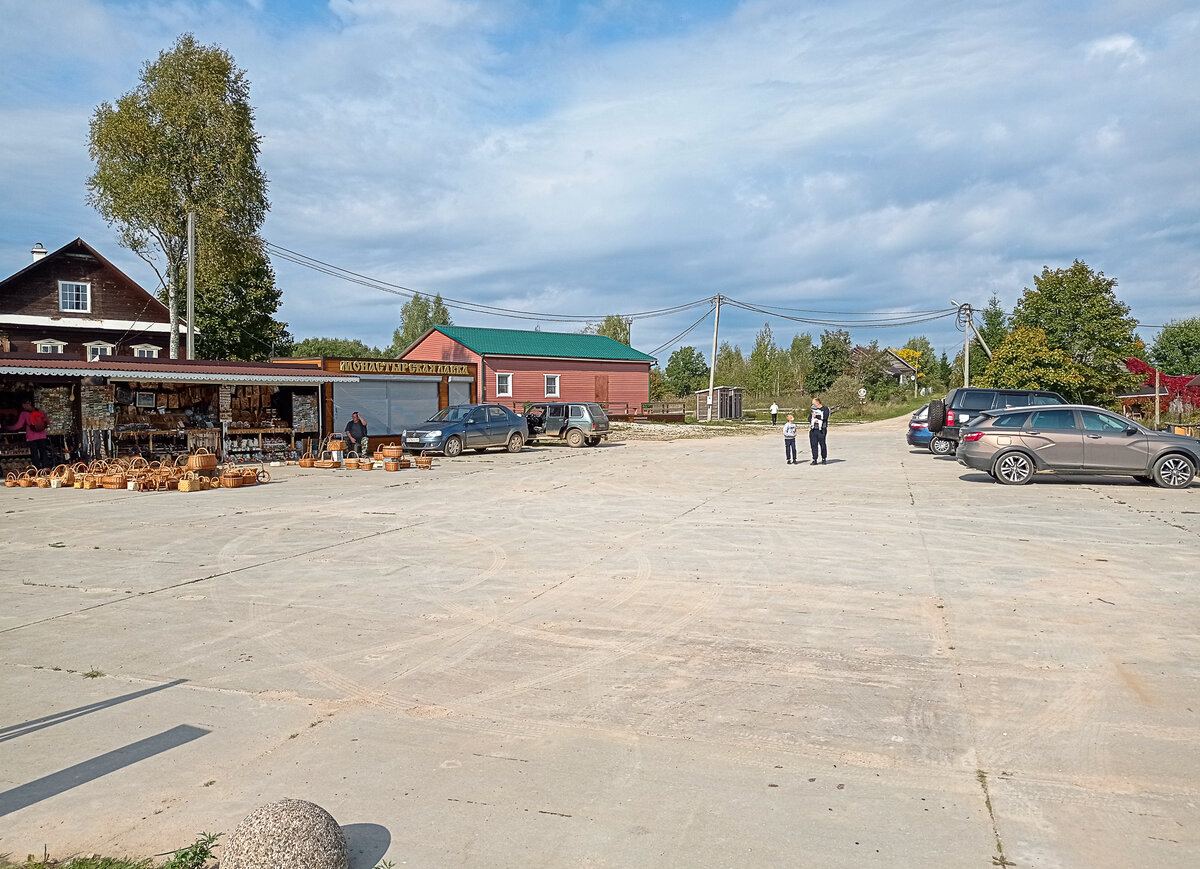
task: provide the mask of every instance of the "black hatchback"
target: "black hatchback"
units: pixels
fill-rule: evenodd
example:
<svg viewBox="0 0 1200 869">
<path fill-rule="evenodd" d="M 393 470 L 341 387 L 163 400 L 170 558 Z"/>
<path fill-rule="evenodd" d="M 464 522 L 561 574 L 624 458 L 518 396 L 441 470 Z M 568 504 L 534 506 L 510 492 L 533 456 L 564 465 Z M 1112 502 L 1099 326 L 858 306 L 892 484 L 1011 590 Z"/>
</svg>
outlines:
<svg viewBox="0 0 1200 869">
<path fill-rule="evenodd" d="M 1042 390 L 1005 389 L 972 387 L 952 389 L 944 400 L 933 399 L 929 404 L 928 427 L 933 436 L 930 442 L 930 451 L 939 455 L 952 454 L 957 448 L 962 431 L 969 426 L 972 419 L 984 411 L 1016 407 L 1067 404 L 1066 398 L 1055 392 Z"/>
</svg>

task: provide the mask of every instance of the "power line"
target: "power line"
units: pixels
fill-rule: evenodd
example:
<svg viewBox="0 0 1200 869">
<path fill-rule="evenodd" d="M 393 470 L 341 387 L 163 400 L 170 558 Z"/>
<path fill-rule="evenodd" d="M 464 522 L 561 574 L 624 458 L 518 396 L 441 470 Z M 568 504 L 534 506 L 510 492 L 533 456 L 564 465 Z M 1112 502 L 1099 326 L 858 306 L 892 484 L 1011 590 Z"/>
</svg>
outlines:
<svg viewBox="0 0 1200 869">
<path fill-rule="evenodd" d="M 707 311 L 697 320 L 686 329 L 654 350 L 648 355 L 655 356 L 661 351 L 687 336 L 691 332 L 711 314 L 715 310 L 715 306 Z"/>
</svg>

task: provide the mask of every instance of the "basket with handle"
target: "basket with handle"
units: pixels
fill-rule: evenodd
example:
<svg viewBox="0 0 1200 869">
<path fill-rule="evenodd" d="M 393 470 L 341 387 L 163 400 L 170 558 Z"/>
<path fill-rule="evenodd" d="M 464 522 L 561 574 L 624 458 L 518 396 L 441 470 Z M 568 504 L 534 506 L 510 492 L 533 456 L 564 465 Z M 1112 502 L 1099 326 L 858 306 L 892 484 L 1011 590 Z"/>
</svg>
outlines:
<svg viewBox="0 0 1200 869">
<path fill-rule="evenodd" d="M 326 442 L 325 449 L 331 452 L 345 451 L 346 447 L 346 443 L 345 440 L 337 436 L 330 436 Z"/>
<path fill-rule="evenodd" d="M 68 487 L 73 486 L 75 475 L 73 468 L 66 464 L 60 464 L 49 473 L 52 480 L 58 479 L 60 485 Z"/>
<path fill-rule="evenodd" d="M 10 488 L 19 486 L 18 475 L 14 472 L 10 472 L 6 475 L 5 482 L 5 486 Z"/>
<path fill-rule="evenodd" d="M 415 457 L 414 461 L 417 469 L 422 470 L 431 470 L 433 461 L 432 457 L 423 451 L 419 456 Z"/>
<path fill-rule="evenodd" d="M 223 488 L 241 488 L 244 484 L 244 477 L 241 470 L 234 467 L 228 467 L 219 475 L 219 485 Z"/>
<path fill-rule="evenodd" d="M 306 452 L 299 458 L 297 463 L 299 467 L 307 468 L 311 468 L 315 467 L 316 458 L 311 450 Z"/>
<path fill-rule="evenodd" d="M 384 461 L 384 470 L 390 472 L 395 472 L 401 470 L 401 464 L 399 459 L 387 458 Z"/>
<path fill-rule="evenodd" d="M 205 448 L 200 447 L 191 455 L 187 458 L 187 469 L 195 471 L 216 469 L 218 465 L 217 457 Z"/>
<path fill-rule="evenodd" d="M 360 457 L 358 467 L 359 470 L 373 470 L 375 466 L 375 460 L 371 457 Z"/>
<path fill-rule="evenodd" d="M 402 445 L 388 444 L 382 447 L 380 451 L 385 459 L 391 458 L 396 459 L 400 458 L 403 454 L 403 449 Z"/>
<path fill-rule="evenodd" d="M 124 470 L 110 470 L 110 471 L 101 476 L 100 483 L 101 488 L 112 490 L 127 489 L 128 477 Z"/>
<path fill-rule="evenodd" d="M 207 478 L 202 477 L 194 471 L 185 471 L 178 483 L 178 491 L 185 492 L 192 492 L 199 491 L 210 488 L 210 484 Z"/>
<path fill-rule="evenodd" d="M 101 482 L 102 476 L 98 474 L 89 473 L 83 476 L 83 484 L 81 488 L 87 490 L 91 490 L 101 488 Z"/>
<path fill-rule="evenodd" d="M 43 489 L 50 488 L 51 482 L 50 473 L 50 469 L 40 469 L 34 479 L 34 481 L 36 486 Z"/>
<path fill-rule="evenodd" d="M 247 486 L 256 484 L 258 481 L 258 469 L 252 468 L 243 468 L 240 472 L 243 478 L 243 485 Z"/>
<path fill-rule="evenodd" d="M 37 469 L 31 466 L 19 475 L 17 479 L 17 486 L 24 488 L 28 488 L 36 486 L 36 481 Z"/>
<path fill-rule="evenodd" d="M 314 462 L 314 467 L 322 469 L 336 469 L 341 467 L 341 461 L 333 458 L 332 451 L 326 450 L 321 452 L 321 457 Z"/>
<path fill-rule="evenodd" d="M 344 457 L 344 466 L 348 469 L 358 469 L 360 463 L 359 454 L 355 451 L 348 451 Z"/>
</svg>

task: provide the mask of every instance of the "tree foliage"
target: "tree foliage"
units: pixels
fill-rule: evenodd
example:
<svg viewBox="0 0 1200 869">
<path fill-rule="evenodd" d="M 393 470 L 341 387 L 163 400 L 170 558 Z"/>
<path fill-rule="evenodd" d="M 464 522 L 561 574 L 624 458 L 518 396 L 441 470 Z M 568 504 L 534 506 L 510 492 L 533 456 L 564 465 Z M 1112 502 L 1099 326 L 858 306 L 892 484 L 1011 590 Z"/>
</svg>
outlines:
<svg viewBox="0 0 1200 869">
<path fill-rule="evenodd" d="M 662 370 L 657 367 L 651 369 L 649 377 L 649 399 L 652 401 L 661 401 L 667 398 L 671 391 L 666 379 Z"/>
<path fill-rule="evenodd" d="M 715 385 L 722 386 L 738 386 L 745 387 L 747 380 L 747 363 L 739 347 L 731 345 L 727 342 L 722 342 L 718 349 L 715 368 Z"/>
<path fill-rule="evenodd" d="M 197 260 L 213 259 L 233 264 L 239 251 L 251 251 L 268 208 L 267 181 L 258 164 L 260 138 L 255 131 L 247 77 L 224 49 L 199 45 L 191 34 L 184 34 L 154 61 L 143 64 L 139 85 L 112 104 L 104 101 L 94 112 L 89 127 L 89 153 L 96 169 L 87 182 L 88 200 L 117 232 L 121 243 L 154 267 L 165 290 L 172 320 L 171 357 L 178 357 L 179 290 L 185 283 L 187 213 L 195 211 L 197 224 Z M 214 313 L 220 305 L 199 302 L 202 291 L 227 298 L 243 287 L 234 274 L 247 271 L 257 272 L 259 279 L 267 277 L 251 254 L 248 261 L 197 286 L 197 304 Z M 233 323 L 210 318 L 210 331 Z M 271 300 L 260 292 L 259 303 Z"/>
<path fill-rule="evenodd" d="M 751 352 L 748 364 L 748 381 L 746 385 L 752 394 L 759 396 L 777 395 L 779 390 L 780 376 L 782 371 L 780 350 L 775 344 L 772 331 L 769 324 L 764 324 L 763 328 L 756 334 L 755 344 Z"/>
<path fill-rule="evenodd" d="M 1071 392 L 1082 386 L 1085 378 L 1082 368 L 1061 349 L 1049 347 L 1044 330 L 1032 327 L 1016 327 L 993 351 L 993 357 L 981 377 L 972 378 L 973 385 L 995 388 L 1022 389 L 1038 389 Z"/>
<path fill-rule="evenodd" d="M 708 385 L 709 369 L 702 354 L 693 346 L 683 346 L 674 351 L 668 361 L 664 374 L 667 388 L 676 396 L 687 397 Z"/>
<path fill-rule="evenodd" d="M 1149 349 L 1149 357 L 1156 368 L 1163 372 L 1177 376 L 1190 375 L 1200 375 L 1200 318 L 1190 318 L 1167 322 L 1157 336 Z"/>
<path fill-rule="evenodd" d="M 632 319 L 622 317 L 618 315 L 608 315 L 600 324 L 588 324 L 583 331 L 589 334 L 596 334 L 608 337 L 628 346 L 631 346 L 631 331 Z"/>
<path fill-rule="evenodd" d="M 1115 296 L 1116 279 L 1105 277 L 1104 272 L 1094 272 L 1082 261 L 1076 259 L 1070 268 L 1052 270 L 1047 266 L 1035 280 L 1035 289 L 1025 288 L 1023 296 L 1017 303 L 1011 323 L 1013 328 L 1033 328 L 1043 330 L 1048 348 L 1063 351 L 1078 367 L 1083 382 L 1070 391 L 1073 397 L 1087 403 L 1098 403 L 1121 389 L 1136 385 L 1139 378 L 1128 373 L 1123 360 L 1139 354 L 1143 346 L 1135 334 L 1136 321 L 1130 316 L 1128 307 Z"/>
<path fill-rule="evenodd" d="M 813 343 L 811 333 L 802 333 L 794 336 L 790 345 L 782 361 L 784 389 L 790 391 L 805 392 L 808 380 L 813 368 Z"/>
<path fill-rule="evenodd" d="M 823 331 L 820 345 L 813 353 L 813 366 L 808 385 L 811 392 L 818 393 L 830 388 L 836 379 L 851 369 L 852 355 L 850 336 L 848 331 L 840 329 Z"/>
<path fill-rule="evenodd" d="M 286 325 L 270 315 L 279 307 L 281 293 L 275 282 L 270 262 L 259 244 L 248 249 L 238 250 L 225 262 L 215 262 L 211 257 L 198 262 L 195 307 L 196 327 L 199 331 L 196 358 L 217 359 L 266 360 L 273 356 L 290 356 L 292 340 Z"/>
<path fill-rule="evenodd" d="M 379 348 L 369 346 L 357 339 L 310 337 L 294 344 L 290 356 L 295 357 L 312 357 L 316 356 L 333 357 L 346 357 L 387 358 L 388 354 Z"/>
<path fill-rule="evenodd" d="M 431 327 L 435 325 L 452 325 L 452 319 L 439 293 L 431 299 L 425 296 L 416 294 L 401 307 L 401 326 L 394 331 L 392 345 L 384 352 L 391 357 L 397 357 Z"/>
</svg>

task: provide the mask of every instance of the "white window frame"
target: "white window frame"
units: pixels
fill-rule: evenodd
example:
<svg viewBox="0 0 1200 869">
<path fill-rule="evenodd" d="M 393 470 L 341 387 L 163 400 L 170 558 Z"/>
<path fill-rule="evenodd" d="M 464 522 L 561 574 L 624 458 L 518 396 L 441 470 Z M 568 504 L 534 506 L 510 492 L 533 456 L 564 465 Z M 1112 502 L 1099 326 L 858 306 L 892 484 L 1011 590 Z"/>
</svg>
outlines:
<svg viewBox="0 0 1200 869">
<path fill-rule="evenodd" d="M 561 375 L 557 374 L 544 374 L 545 398 L 556 398 L 560 397 L 561 379 Z M 551 391 L 551 382 L 553 379 L 553 391 Z"/>
<path fill-rule="evenodd" d="M 82 281 L 72 281 L 58 280 L 59 302 L 60 311 L 64 312 L 79 313 L 91 313 L 91 286 L 90 282 Z M 84 287 L 84 303 L 83 307 L 68 307 L 64 306 L 64 289 L 68 287 Z"/>
<path fill-rule="evenodd" d="M 507 397 L 512 397 L 513 393 L 513 374 L 496 372 L 496 398 Z M 507 378 L 506 387 L 502 391 L 501 384 L 501 378 Z"/>
<path fill-rule="evenodd" d="M 110 356 L 114 355 L 115 345 L 108 342 L 98 342 L 86 342 L 84 345 L 86 352 L 86 358 L 88 362 L 96 361 L 103 356 Z"/>
<path fill-rule="evenodd" d="M 66 342 L 48 338 L 33 342 L 37 353 L 54 354 L 63 354 L 65 351 Z"/>
<path fill-rule="evenodd" d="M 138 358 L 158 358 L 161 350 L 159 346 L 148 344 L 141 344 L 137 345 L 133 345 L 131 349 L 134 351 L 134 356 Z"/>
</svg>

